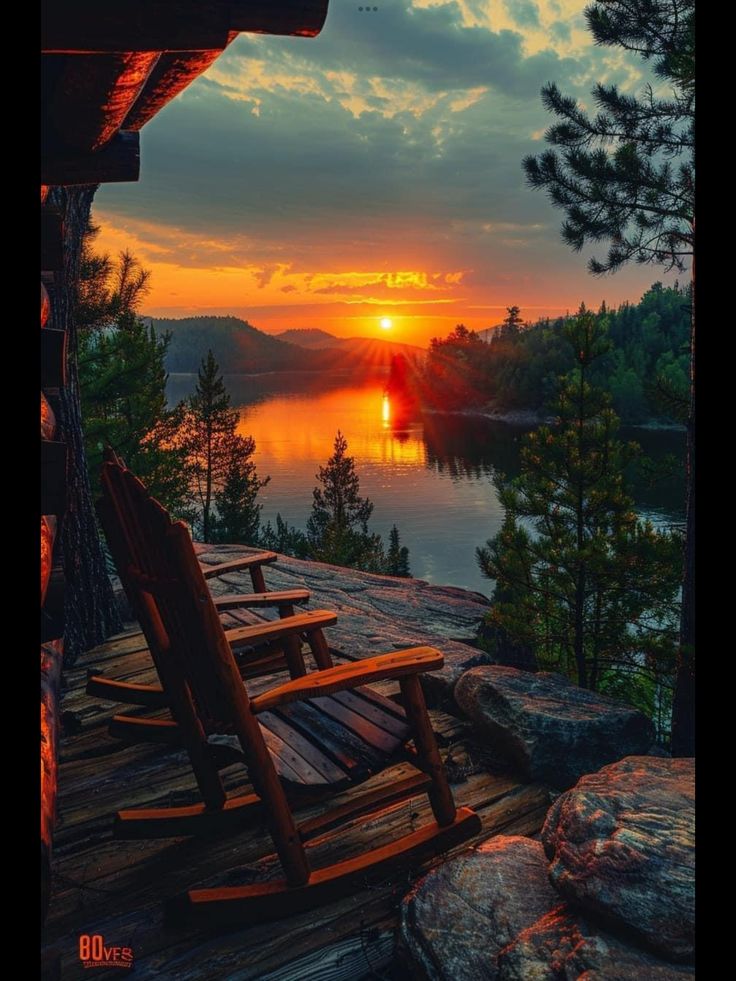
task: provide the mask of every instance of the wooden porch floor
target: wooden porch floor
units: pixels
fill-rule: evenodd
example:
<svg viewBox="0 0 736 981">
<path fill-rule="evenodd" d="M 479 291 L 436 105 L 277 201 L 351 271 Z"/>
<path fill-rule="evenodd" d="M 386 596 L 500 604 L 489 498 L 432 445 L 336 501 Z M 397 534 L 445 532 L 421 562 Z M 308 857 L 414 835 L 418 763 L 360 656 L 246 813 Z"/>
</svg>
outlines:
<svg viewBox="0 0 736 981">
<path fill-rule="evenodd" d="M 196 885 L 245 882 L 251 865 L 272 851 L 265 829 L 257 827 L 216 840 L 170 839 L 155 841 L 114 841 L 111 834 L 113 813 L 121 807 L 191 803 L 198 798 L 184 754 L 163 746 L 127 746 L 107 734 L 107 722 L 121 707 L 88 697 L 84 690 L 88 668 L 102 669 L 111 678 L 151 682 L 155 679 L 143 637 L 134 626 L 85 655 L 65 676 L 66 688 L 62 704 L 65 732 L 60 745 L 58 816 L 54 847 L 52 896 L 44 933 L 44 961 L 59 968 L 61 980 L 90 977 L 78 958 L 79 934 L 102 934 L 106 945 L 132 947 L 136 979 L 292 979 L 298 981 L 391 976 L 398 904 L 413 880 L 430 866 L 376 881 L 345 899 L 289 919 L 215 935 L 165 921 L 163 900 Z M 498 833 L 532 835 L 539 831 L 550 801 L 545 786 L 524 784 L 489 758 L 462 722 L 442 712 L 431 712 L 458 804 L 473 807 L 483 819 L 483 832 L 465 848 Z M 397 805 L 379 820 L 360 819 L 318 845 L 317 851 L 331 861 L 406 833 L 430 814 L 424 796 Z M 400 777 L 408 765 L 399 764 L 356 789 L 342 794 L 339 800 Z M 229 791 L 245 790 L 245 771 L 237 764 L 222 772 Z M 325 810 L 325 804 L 300 809 L 300 818 Z M 251 691 L 268 687 L 268 680 L 248 683 Z M 376 685 L 385 694 L 394 695 L 397 685 Z M 119 975 L 119 970 L 99 969 L 96 976 Z M 126 713 L 152 714 L 126 707 Z"/>
</svg>

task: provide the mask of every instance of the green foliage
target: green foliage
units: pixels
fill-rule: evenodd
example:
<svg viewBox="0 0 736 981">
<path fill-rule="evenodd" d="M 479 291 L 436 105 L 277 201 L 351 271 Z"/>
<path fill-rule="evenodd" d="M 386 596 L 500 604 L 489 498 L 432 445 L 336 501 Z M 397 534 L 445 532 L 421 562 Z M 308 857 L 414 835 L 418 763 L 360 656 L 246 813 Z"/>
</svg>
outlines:
<svg viewBox="0 0 736 981">
<path fill-rule="evenodd" d="M 258 491 L 269 482 L 270 477 L 259 479 L 256 466 L 252 459 L 256 447 L 253 438 L 234 435 L 229 446 L 229 458 L 226 463 L 222 488 L 214 492 L 216 515 L 212 522 L 212 538 L 213 542 L 256 544 L 259 536 L 261 506 L 257 501 Z"/>
<path fill-rule="evenodd" d="M 459 324 L 445 339 L 432 338 L 421 383 L 421 393 L 425 402 L 446 409 L 458 409 L 482 405 L 488 398 L 489 367 L 488 347 L 476 333 Z"/>
<path fill-rule="evenodd" d="M 122 252 L 116 264 L 106 255 L 95 254 L 91 243 L 97 230 L 91 227 L 84 242 L 78 293 L 78 369 L 86 454 L 91 486 L 97 488 L 104 447 L 110 445 L 146 483 L 156 497 L 177 515 L 185 510 L 186 486 L 182 479 L 183 457 L 172 441 L 181 417 L 181 407 L 167 408 L 165 392 L 167 377 L 164 364 L 169 338 L 144 325 L 134 311 L 148 289 L 148 274 L 129 253 Z"/>
<path fill-rule="evenodd" d="M 277 512 L 275 529 L 269 520 L 260 532 L 260 545 L 267 549 L 298 558 L 307 559 L 310 555 L 310 543 L 304 532 L 291 526 Z"/>
<path fill-rule="evenodd" d="M 353 457 L 347 455 L 347 441 L 339 430 L 334 440 L 334 452 L 324 467 L 320 467 L 317 478 L 321 486 L 314 487 L 312 513 L 307 522 L 307 534 L 314 557 L 320 561 L 355 567 L 369 571 L 382 571 L 384 559 L 380 536 L 369 533 L 367 524 L 375 506 L 368 500 L 359 496 L 359 481 Z"/>
<path fill-rule="evenodd" d="M 565 211 L 562 238 L 577 252 L 590 242 L 608 241 L 609 249 L 605 260 L 591 259 L 588 266 L 595 275 L 616 270 L 627 262 L 654 263 L 682 270 L 694 247 L 694 0 L 598 0 L 586 9 L 586 18 L 596 43 L 637 53 L 664 84 L 656 90 L 648 84 L 639 95 L 624 94 L 616 85 L 597 84 L 591 95 L 599 112 L 591 117 L 573 98 L 563 95 L 554 83 L 542 89 L 543 104 L 560 120 L 546 132 L 546 142 L 557 148 L 523 160 L 529 185 L 547 190 L 553 204 Z"/>
<path fill-rule="evenodd" d="M 573 355 L 565 336 L 564 319 L 545 319 L 523 327 L 518 307 L 511 307 L 506 322 L 494 331 L 490 343 L 484 343 L 476 334 L 458 326 L 444 341 L 433 340 L 422 381 L 423 402 L 437 408 L 452 409 L 476 407 L 489 404 L 502 409 L 528 408 L 540 411 L 557 393 L 559 377 L 574 368 Z M 637 304 L 624 303 L 617 309 L 602 307 L 596 316 L 607 321 L 611 349 L 591 367 L 590 382 L 610 393 L 613 406 L 625 424 L 658 419 L 665 422 L 682 421 L 687 399 L 691 295 L 689 288 L 667 287 L 655 282 Z"/>
<path fill-rule="evenodd" d="M 405 546 L 401 546 L 399 531 L 397 526 L 393 525 L 390 532 L 389 547 L 386 558 L 386 564 L 385 571 L 390 575 L 401 577 L 410 577 L 411 573 L 409 563 L 409 549 Z"/>
<path fill-rule="evenodd" d="M 185 403 L 175 441 L 186 460 L 187 483 L 196 508 L 195 529 L 204 542 L 225 540 L 229 532 L 239 535 L 253 534 L 252 541 L 256 539 L 261 511 L 255 502 L 258 491 L 269 479 L 260 480 L 251 458 L 256 446 L 252 438 L 239 436 L 236 432 L 240 414 L 230 407 L 230 398 L 211 349 L 200 365 L 196 389 Z M 220 504 L 225 510 L 217 516 Z"/>
<path fill-rule="evenodd" d="M 636 687 L 671 676 L 677 632 L 677 597 L 681 558 L 678 538 L 637 519 L 623 476 L 639 449 L 618 439 L 618 421 L 607 394 L 589 383 L 593 364 L 607 354 L 610 344 L 603 318 L 582 309 L 563 326 L 576 366 L 563 380 L 554 405 L 555 425 L 541 427 L 523 438 L 520 476 L 509 482 L 500 477 L 496 483 L 506 514 L 500 533 L 476 551 L 480 569 L 496 583 L 489 621 L 514 642 L 532 648 L 541 667 L 563 672 L 583 686 L 606 691 L 627 683 Z M 655 685 L 659 698 L 664 698 L 664 684 Z"/>
</svg>

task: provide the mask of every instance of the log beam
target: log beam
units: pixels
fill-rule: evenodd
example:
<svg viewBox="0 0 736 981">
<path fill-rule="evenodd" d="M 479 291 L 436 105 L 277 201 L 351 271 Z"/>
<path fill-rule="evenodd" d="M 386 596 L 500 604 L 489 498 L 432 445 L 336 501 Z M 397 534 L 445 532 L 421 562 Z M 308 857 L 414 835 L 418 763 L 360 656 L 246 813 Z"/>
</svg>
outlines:
<svg viewBox="0 0 736 981">
<path fill-rule="evenodd" d="M 95 152 L 76 152 L 56 146 L 46 146 L 42 155 L 42 179 L 45 183 L 57 185 L 86 185 L 102 183 L 138 181 L 140 171 L 140 149 L 138 133 L 120 130 L 103 148 Z"/>
<path fill-rule="evenodd" d="M 42 0 L 42 49 L 44 53 L 77 54 L 87 53 L 203 51 L 225 47 L 230 32 L 246 32 L 315 37 L 322 28 L 327 14 L 328 0 L 179 0 L 110 0 L 102 6 L 98 0 L 67 0 L 63 5 L 54 0 Z"/>
</svg>

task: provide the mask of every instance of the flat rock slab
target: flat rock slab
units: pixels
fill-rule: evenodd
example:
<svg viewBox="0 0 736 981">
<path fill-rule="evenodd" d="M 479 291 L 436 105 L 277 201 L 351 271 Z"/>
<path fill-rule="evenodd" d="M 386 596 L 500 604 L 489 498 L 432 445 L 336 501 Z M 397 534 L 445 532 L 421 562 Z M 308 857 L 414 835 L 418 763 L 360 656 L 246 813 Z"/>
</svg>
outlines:
<svg viewBox="0 0 736 981">
<path fill-rule="evenodd" d="M 583 777 L 575 787 L 558 798 L 549 812 L 541 838 L 550 861 L 550 877 L 561 895 L 579 907 L 638 938 L 644 944 L 668 960 L 687 962 L 694 956 L 694 805 L 695 801 L 694 760 L 633 757 L 603 768 L 600 772 Z"/>
<path fill-rule="evenodd" d="M 488 654 L 471 645 L 488 608 L 488 599 L 481 594 L 455 587 L 432 585 L 422 580 L 384 576 L 327 564 L 302 560 L 280 555 L 277 563 L 263 567 L 268 590 L 307 588 L 312 593 L 309 607 L 331 609 L 339 615 L 338 623 L 325 632 L 330 646 L 350 657 L 365 658 L 407 647 L 426 645 L 439 647 L 445 655 L 445 665 L 441 670 L 423 676 L 426 690 L 439 700 L 450 696 L 457 680 L 468 668 L 489 661 Z M 200 561 L 215 564 L 254 551 L 242 546 L 196 544 Z M 208 580 L 214 594 L 252 591 L 250 576 L 245 572 Z"/>
<path fill-rule="evenodd" d="M 579 688 L 560 675 L 543 672 L 533 673 L 499 665 L 483 665 L 467 671 L 456 685 L 454 695 L 457 705 L 474 723 L 480 732 L 491 740 L 497 752 L 502 754 L 529 779 L 543 781 L 561 789 L 569 788 L 584 774 L 597 771 L 603 766 L 627 756 L 646 753 L 654 741 L 654 729 L 650 720 L 631 706 L 609 697 Z"/>
<path fill-rule="evenodd" d="M 500 951 L 560 901 L 547 877 L 547 864 L 541 844 L 521 836 L 499 836 L 433 870 L 419 882 L 403 901 L 401 915 L 401 942 L 412 967 L 412 976 L 425 976 L 433 981 L 481 981 L 498 978 L 497 962 Z"/>
</svg>

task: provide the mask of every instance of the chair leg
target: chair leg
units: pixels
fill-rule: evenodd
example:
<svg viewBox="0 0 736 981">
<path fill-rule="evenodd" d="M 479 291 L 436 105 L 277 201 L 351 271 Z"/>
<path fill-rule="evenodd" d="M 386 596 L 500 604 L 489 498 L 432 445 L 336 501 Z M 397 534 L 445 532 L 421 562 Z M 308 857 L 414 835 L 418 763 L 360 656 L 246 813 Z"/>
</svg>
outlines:
<svg viewBox="0 0 736 981">
<path fill-rule="evenodd" d="M 300 637 L 296 636 L 292 636 L 284 639 L 283 643 L 284 647 L 284 655 L 291 679 L 294 679 L 305 676 L 307 671 L 302 652 L 302 643 Z"/>
<path fill-rule="evenodd" d="M 267 589 L 264 577 L 263 572 L 260 566 L 252 566 L 249 571 L 251 576 L 254 592 L 259 593 L 263 593 L 267 592 Z"/>
<path fill-rule="evenodd" d="M 405 709 L 416 745 L 419 765 L 430 777 L 432 782 L 428 793 L 434 815 L 439 826 L 444 827 L 451 825 L 455 819 L 456 809 L 452 793 L 449 787 L 444 766 L 439 755 L 435 738 L 430 722 L 421 685 L 417 675 L 409 675 L 399 679 Z"/>
<path fill-rule="evenodd" d="M 324 670 L 333 667 L 333 661 L 325 638 L 322 630 L 314 630 L 307 635 L 307 640 L 319 669 Z"/>
</svg>

